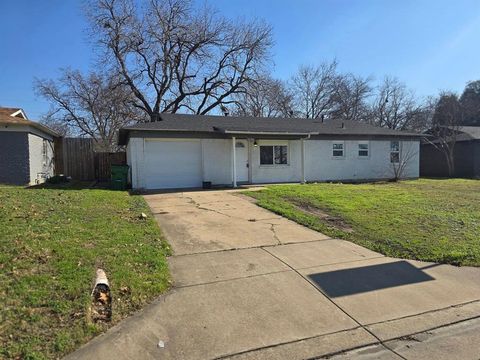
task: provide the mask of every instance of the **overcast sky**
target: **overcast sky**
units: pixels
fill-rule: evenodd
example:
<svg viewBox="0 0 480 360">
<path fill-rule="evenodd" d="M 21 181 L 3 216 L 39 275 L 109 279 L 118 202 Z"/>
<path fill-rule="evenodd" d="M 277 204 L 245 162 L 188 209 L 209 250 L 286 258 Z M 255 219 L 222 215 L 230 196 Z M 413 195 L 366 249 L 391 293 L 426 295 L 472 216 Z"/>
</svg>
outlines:
<svg viewBox="0 0 480 360">
<path fill-rule="evenodd" d="M 275 45 L 273 49 L 274 75 L 285 80 L 295 71 L 299 64 L 313 64 L 336 58 L 341 71 L 351 72 L 379 80 L 386 75 L 396 76 L 421 96 L 432 95 L 446 89 L 461 92 L 466 82 L 470 80 L 480 79 L 480 1 L 476 0 L 288 0 L 210 0 L 211 4 L 228 17 L 263 18 L 273 26 Z M 85 34 L 85 25 L 79 1 L 69 0 L 0 0 L 0 106 L 23 107 L 31 119 L 37 119 L 48 110 L 48 104 L 42 99 L 35 96 L 32 86 L 33 78 L 50 78 L 58 76 L 58 69 L 64 67 L 78 68 L 86 71 L 93 66 L 94 59 Z"/>
</svg>

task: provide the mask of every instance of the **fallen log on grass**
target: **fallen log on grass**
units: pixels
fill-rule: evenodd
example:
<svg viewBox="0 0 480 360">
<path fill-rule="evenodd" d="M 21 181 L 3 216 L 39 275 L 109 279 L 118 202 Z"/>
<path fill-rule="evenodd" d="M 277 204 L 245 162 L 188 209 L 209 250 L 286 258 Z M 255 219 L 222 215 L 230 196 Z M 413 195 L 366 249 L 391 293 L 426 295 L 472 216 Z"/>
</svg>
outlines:
<svg viewBox="0 0 480 360">
<path fill-rule="evenodd" d="M 112 313 L 111 300 L 110 286 L 105 272 L 103 269 L 97 269 L 96 274 L 95 284 L 92 293 L 92 313 L 91 311 L 92 320 L 96 322 L 99 321 L 110 321 Z"/>
</svg>

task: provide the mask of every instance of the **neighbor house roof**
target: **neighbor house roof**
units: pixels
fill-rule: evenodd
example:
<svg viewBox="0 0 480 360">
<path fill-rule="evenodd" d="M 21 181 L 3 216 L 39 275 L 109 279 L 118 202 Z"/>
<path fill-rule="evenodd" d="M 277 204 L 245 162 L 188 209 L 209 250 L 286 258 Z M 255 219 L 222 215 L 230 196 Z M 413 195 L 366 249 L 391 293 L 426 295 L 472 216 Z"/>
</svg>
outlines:
<svg viewBox="0 0 480 360">
<path fill-rule="evenodd" d="M 0 107 L 0 121 L 12 121 L 20 119 L 27 119 L 26 115 L 25 114 L 22 109 L 18 108 Z"/>
<path fill-rule="evenodd" d="M 127 143 L 129 131 L 148 132 L 181 133 L 210 133 L 223 134 L 227 137 L 238 135 L 253 135 L 316 136 L 324 135 L 337 136 L 387 136 L 421 137 L 425 135 L 382 128 L 368 124 L 355 121 L 345 121 L 337 120 L 323 121 L 319 119 L 277 118 L 245 117 L 216 116 L 162 113 L 158 122 L 142 123 L 120 129 L 119 143 L 123 145 Z"/>
<path fill-rule="evenodd" d="M 457 141 L 461 141 L 476 140 L 480 139 L 480 126 L 462 126 L 458 128 L 458 131 L 463 133 L 457 136 Z"/>
<path fill-rule="evenodd" d="M 17 108 L 1 107 L 0 110 L 0 126 L 21 125 L 30 126 L 44 132 L 48 134 L 56 137 L 61 136 L 51 129 L 37 122 L 29 120 L 26 118 L 25 114 L 21 108 Z"/>
<path fill-rule="evenodd" d="M 454 127 L 450 126 L 441 126 L 441 128 L 449 129 L 455 132 L 456 136 L 455 137 L 455 141 L 458 142 L 471 141 L 476 140 L 480 140 L 480 126 L 458 126 Z M 431 134 L 432 139 L 433 140 L 425 141 L 425 143 L 439 143 L 440 139 Z M 434 131 L 430 129 L 425 132 L 425 134 L 430 134 Z M 447 137 L 443 140 L 448 140 L 453 139 L 453 135 L 451 137 Z"/>
</svg>

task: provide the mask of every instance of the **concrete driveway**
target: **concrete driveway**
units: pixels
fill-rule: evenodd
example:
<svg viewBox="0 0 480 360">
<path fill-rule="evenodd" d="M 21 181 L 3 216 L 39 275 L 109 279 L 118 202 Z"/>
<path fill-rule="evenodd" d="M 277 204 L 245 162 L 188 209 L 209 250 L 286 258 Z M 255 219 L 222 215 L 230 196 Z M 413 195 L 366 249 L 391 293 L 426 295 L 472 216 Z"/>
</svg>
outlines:
<svg viewBox="0 0 480 360">
<path fill-rule="evenodd" d="M 92 341 L 69 357 L 73 359 L 219 359 L 299 359 L 329 357 L 348 359 L 430 359 L 434 353 L 435 359 L 468 358 L 477 359 L 480 352 L 480 270 L 389 258 L 346 241 L 329 238 L 258 207 L 246 198 L 233 191 L 209 191 L 156 194 L 144 196 L 176 254 L 169 259 L 174 282 L 173 289 L 143 310 Z"/>
</svg>

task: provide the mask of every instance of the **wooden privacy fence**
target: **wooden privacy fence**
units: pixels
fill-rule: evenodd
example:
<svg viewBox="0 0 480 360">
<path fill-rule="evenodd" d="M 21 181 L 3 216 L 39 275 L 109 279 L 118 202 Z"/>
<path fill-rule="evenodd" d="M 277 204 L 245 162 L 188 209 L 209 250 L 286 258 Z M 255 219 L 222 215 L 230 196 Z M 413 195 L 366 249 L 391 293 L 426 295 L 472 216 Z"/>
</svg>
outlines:
<svg viewBox="0 0 480 360">
<path fill-rule="evenodd" d="M 94 139 L 86 138 L 61 138 L 55 140 L 55 172 L 57 175 L 61 174 L 72 177 L 73 180 L 88 181 L 96 180 L 99 181 L 107 181 L 110 179 L 111 165 L 122 165 L 126 164 L 126 152 L 117 152 L 113 153 L 107 152 L 95 152 Z"/>
<path fill-rule="evenodd" d="M 99 181 L 109 181 L 111 174 L 111 165 L 126 165 L 126 153 L 124 152 L 111 153 L 101 152 L 96 152 L 95 155 L 95 169 L 96 179 Z"/>
</svg>

